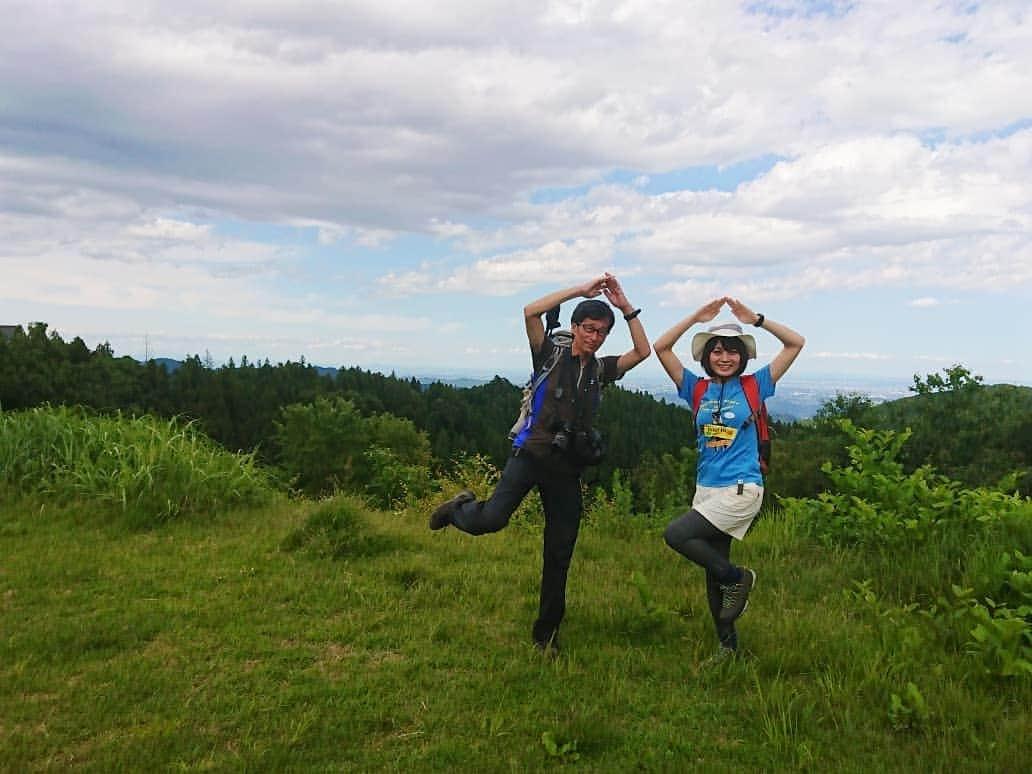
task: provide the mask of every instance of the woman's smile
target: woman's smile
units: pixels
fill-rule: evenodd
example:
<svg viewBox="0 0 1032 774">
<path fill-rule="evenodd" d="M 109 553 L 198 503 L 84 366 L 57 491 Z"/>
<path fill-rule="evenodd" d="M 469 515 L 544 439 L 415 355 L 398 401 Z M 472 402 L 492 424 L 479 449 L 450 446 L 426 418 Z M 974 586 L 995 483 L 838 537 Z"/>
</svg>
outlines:
<svg viewBox="0 0 1032 774">
<path fill-rule="evenodd" d="M 719 343 L 712 351 L 710 357 L 710 366 L 717 375 L 724 376 L 734 375 L 738 371 L 741 360 L 739 353 L 731 349 L 725 349 Z"/>
</svg>

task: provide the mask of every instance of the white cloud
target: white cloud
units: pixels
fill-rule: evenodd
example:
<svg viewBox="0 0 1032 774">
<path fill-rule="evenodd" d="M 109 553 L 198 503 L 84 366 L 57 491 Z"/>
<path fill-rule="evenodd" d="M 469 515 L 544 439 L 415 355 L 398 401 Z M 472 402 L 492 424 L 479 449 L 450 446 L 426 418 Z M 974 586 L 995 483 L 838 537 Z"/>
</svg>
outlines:
<svg viewBox="0 0 1032 774">
<path fill-rule="evenodd" d="M 922 297 L 914 299 L 909 302 L 909 306 L 917 308 L 928 308 L 938 306 L 942 303 L 939 299 L 932 297 Z"/>
<path fill-rule="evenodd" d="M 211 238 L 212 229 L 210 225 L 197 224 L 184 221 L 161 217 L 155 217 L 143 222 L 130 225 L 124 230 L 127 236 L 151 240 L 163 240 L 171 242 L 183 242 L 197 244 Z"/>
<path fill-rule="evenodd" d="M 724 163 L 772 152 L 794 155 L 813 146 L 883 131 L 967 133 L 997 129 L 1032 115 L 1032 97 L 1024 82 L 1032 60 L 1027 44 L 1031 10 L 1018 0 L 977 7 L 972 13 L 927 2 L 892 5 L 857 3 L 841 14 L 770 17 L 722 2 L 628 4 L 531 2 L 516 9 L 504 3 L 450 3 L 430 10 L 408 2 L 352 2 L 345 5 L 164 2 L 38 4 L 13 0 L 0 46 L 0 76 L 9 87 L 4 112 L 16 127 L 30 120 L 42 131 L 6 131 L 5 144 L 22 155 L 90 159 L 106 169 L 131 171 L 151 193 L 178 199 L 206 188 L 220 199 L 201 202 L 247 218 L 311 217 L 373 231 L 422 227 L 431 219 L 507 209 L 520 191 L 590 179 L 611 167 L 661 171 L 703 163 Z"/>
<path fill-rule="evenodd" d="M 433 233 L 443 238 L 453 238 L 462 237 L 471 234 L 472 230 L 467 224 L 455 223 L 448 221 L 442 221 L 436 218 L 431 218 L 429 226 L 429 230 Z"/>
<path fill-rule="evenodd" d="M 435 280 L 430 272 L 424 269 L 419 271 L 399 272 L 391 272 L 379 278 L 377 282 L 385 293 L 389 296 L 403 297 L 417 294 L 435 286 Z"/>
<path fill-rule="evenodd" d="M 628 257 L 656 274 L 691 277 L 692 281 L 670 280 L 661 288 L 667 302 L 679 305 L 733 284 L 743 296 L 759 299 L 796 297 L 827 290 L 917 286 L 992 289 L 1022 287 L 1032 281 L 1032 196 L 1027 180 L 1032 179 L 1032 128 L 980 143 L 965 141 L 928 146 L 908 137 L 869 137 L 826 146 L 775 165 L 771 171 L 731 192 L 680 192 L 648 196 L 630 186 L 599 185 L 580 196 L 527 208 L 524 220 L 490 232 L 474 233 L 463 241 L 469 249 L 511 243 L 539 244 L 503 257 L 477 261 L 456 273 L 457 279 L 471 275 L 482 280 L 510 265 L 527 278 L 552 272 L 565 259 L 575 271 L 589 274 L 601 264 Z M 565 233 L 606 244 L 606 250 L 568 255 L 556 250 Z M 560 261 L 537 260 L 543 253 Z M 462 285 L 475 290 L 477 282 Z"/>
<path fill-rule="evenodd" d="M 571 243 L 549 242 L 536 249 L 519 251 L 476 261 L 470 265 L 459 269 L 435 284 L 440 290 L 452 292 L 474 292 L 482 295 L 497 296 L 510 295 L 545 282 L 558 287 L 575 283 L 600 274 L 606 269 L 613 245 L 609 240 L 581 239 Z"/>
</svg>

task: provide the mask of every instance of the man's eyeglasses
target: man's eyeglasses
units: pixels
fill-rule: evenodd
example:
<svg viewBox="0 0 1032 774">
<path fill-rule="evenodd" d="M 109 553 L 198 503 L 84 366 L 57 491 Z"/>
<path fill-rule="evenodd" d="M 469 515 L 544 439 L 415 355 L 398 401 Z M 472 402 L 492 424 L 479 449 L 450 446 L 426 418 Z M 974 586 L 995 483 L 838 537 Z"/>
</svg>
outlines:
<svg viewBox="0 0 1032 774">
<path fill-rule="evenodd" d="M 599 327 L 589 324 L 577 324 L 585 334 L 592 335 L 598 335 L 604 339 L 609 334 L 609 329 L 605 327 Z"/>
</svg>

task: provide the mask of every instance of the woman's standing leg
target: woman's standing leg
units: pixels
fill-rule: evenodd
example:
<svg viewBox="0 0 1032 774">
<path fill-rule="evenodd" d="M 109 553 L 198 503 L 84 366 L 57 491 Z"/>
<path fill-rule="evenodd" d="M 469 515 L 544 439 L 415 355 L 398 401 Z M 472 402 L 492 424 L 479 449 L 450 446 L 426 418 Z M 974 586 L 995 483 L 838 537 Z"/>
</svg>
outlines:
<svg viewBox="0 0 1032 774">
<path fill-rule="evenodd" d="M 715 527 L 701 514 L 694 509 L 668 524 L 664 537 L 669 546 L 690 560 L 704 568 L 706 575 L 706 590 L 708 603 L 722 648 L 733 650 L 737 649 L 737 637 L 733 621 L 721 621 L 721 613 L 726 603 L 725 597 L 727 585 L 735 583 L 741 578 L 741 570 L 729 561 L 732 537 Z"/>
<path fill-rule="evenodd" d="M 723 592 L 720 581 L 712 572 L 706 570 L 706 582 L 707 600 L 716 629 L 721 648 L 731 651 L 737 651 L 738 646 L 736 629 L 733 622 L 725 623 L 720 620 L 720 614 L 723 603 Z M 731 541 L 731 536 L 724 534 L 723 540 L 713 542 L 713 547 L 729 560 Z"/>
</svg>

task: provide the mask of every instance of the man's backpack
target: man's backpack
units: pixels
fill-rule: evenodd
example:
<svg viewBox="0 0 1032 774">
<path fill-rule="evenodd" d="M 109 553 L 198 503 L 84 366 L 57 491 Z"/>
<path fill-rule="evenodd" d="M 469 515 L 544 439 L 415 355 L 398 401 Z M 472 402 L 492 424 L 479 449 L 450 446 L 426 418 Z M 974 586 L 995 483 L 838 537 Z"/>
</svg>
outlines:
<svg viewBox="0 0 1032 774">
<path fill-rule="evenodd" d="M 771 445 L 769 432 L 768 415 L 765 403 L 760 399 L 758 383 L 754 375 L 749 374 L 739 377 L 742 387 L 751 411 L 750 415 L 742 425 L 743 430 L 749 423 L 754 423 L 758 437 L 759 458 L 761 473 L 765 476 L 770 466 L 771 454 Z M 693 416 L 697 416 L 704 395 L 712 379 L 700 379 L 694 384 L 692 399 L 692 406 Z"/>
<path fill-rule="evenodd" d="M 539 386 L 545 381 L 556 366 L 572 347 L 573 335 L 570 331 L 559 330 L 549 334 L 554 347 L 551 354 L 540 370 L 532 374 L 523 389 L 520 412 L 519 416 L 509 432 L 509 439 L 513 440 L 527 427 L 532 423 L 532 407 L 533 397 Z"/>
</svg>

